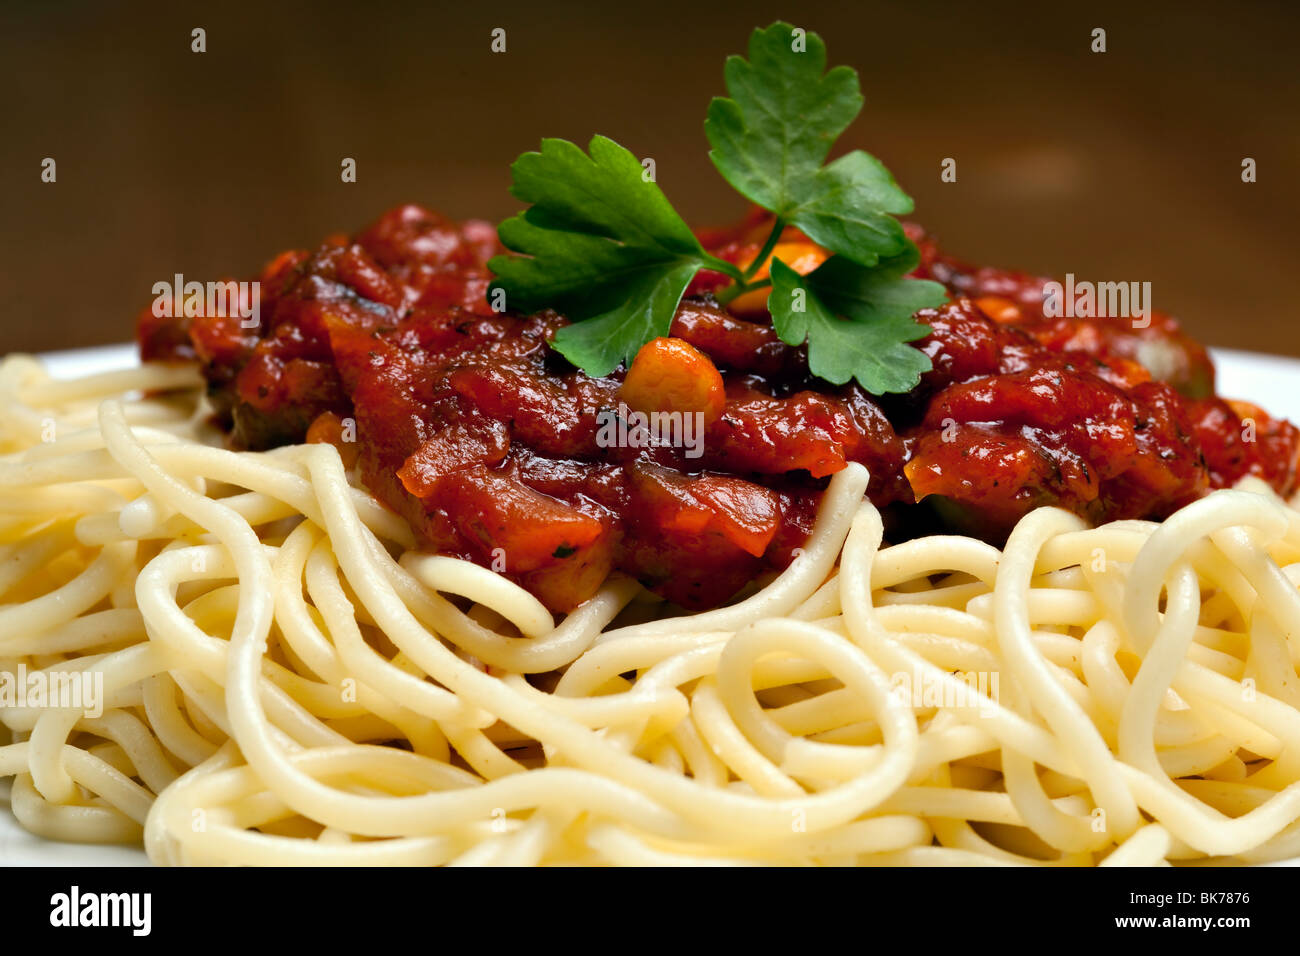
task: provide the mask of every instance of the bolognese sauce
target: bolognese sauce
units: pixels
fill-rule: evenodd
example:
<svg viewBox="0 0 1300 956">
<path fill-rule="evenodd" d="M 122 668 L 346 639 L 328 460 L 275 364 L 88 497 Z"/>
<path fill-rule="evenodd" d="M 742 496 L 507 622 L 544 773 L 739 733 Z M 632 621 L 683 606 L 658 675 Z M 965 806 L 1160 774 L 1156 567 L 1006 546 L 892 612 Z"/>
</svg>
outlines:
<svg viewBox="0 0 1300 956">
<path fill-rule="evenodd" d="M 415 205 L 397 207 L 354 237 L 331 237 L 317 251 L 288 250 L 260 274 L 260 323 L 245 329 L 237 316 L 157 317 L 147 309 L 137 323 L 143 359 L 201 362 L 214 409 L 235 447 L 257 449 L 304 441 L 331 441 L 376 496 L 407 519 L 424 548 L 494 566 L 558 612 L 590 598 L 610 571 L 623 571 L 673 602 L 694 610 L 724 603 L 763 571 L 786 567 L 807 538 L 828 478 L 852 460 L 870 469 L 869 498 L 891 518 L 894 536 L 941 526 L 997 541 L 1025 512 L 1042 505 L 1060 506 L 1097 523 L 1120 518 L 1160 518 L 1207 492 L 1254 474 L 1283 495 L 1296 490 L 1300 431 L 1256 408 L 1215 397 L 1210 357 L 1160 312 L 1141 330 L 1126 320 L 1052 318 L 1043 314 L 1041 277 L 970 266 L 943 254 L 932 237 L 908 225 L 922 255 L 916 275 L 944 283 L 951 300 L 915 317 L 932 329 L 917 345 L 934 365 L 906 395 L 871 396 L 855 384 L 833 386 L 810 375 L 805 350 L 779 340 L 759 292 L 719 306 L 714 275 L 700 273 L 676 312 L 669 336 L 647 345 L 628 368 L 598 379 L 574 368 L 547 345 L 566 320 L 555 312 L 521 315 L 489 308 L 487 260 L 501 251 L 489 222 L 457 223 Z M 604 442 L 602 425 L 629 410 L 692 415 L 702 428 L 700 444 Z M 701 241 L 718 257 L 746 266 L 757 256 L 771 221 L 755 214 L 734 228 L 700 232 Z M 791 229 L 775 253 L 800 272 L 815 268 L 825 254 Z"/>
</svg>

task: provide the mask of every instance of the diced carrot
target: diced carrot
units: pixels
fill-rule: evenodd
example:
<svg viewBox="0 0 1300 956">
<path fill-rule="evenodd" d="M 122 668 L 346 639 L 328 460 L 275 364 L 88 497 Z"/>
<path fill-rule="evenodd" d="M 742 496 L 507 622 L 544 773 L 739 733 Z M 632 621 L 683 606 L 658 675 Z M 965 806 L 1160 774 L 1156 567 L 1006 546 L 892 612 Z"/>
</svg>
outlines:
<svg viewBox="0 0 1300 956">
<path fill-rule="evenodd" d="M 708 357 L 687 342 L 677 338 L 659 337 L 644 345 L 634 359 L 620 390 L 620 397 L 632 409 L 646 413 L 661 412 L 702 413 L 707 424 L 717 420 L 721 415 L 725 402 L 724 384 L 718 369 Z"/>
<path fill-rule="evenodd" d="M 1007 324 L 1021 321 L 1022 315 L 1019 305 L 1008 299 L 996 296 L 986 296 L 974 300 L 974 304 L 988 317 L 999 324 Z"/>
<path fill-rule="evenodd" d="M 755 281 L 768 278 L 772 259 L 779 258 L 782 262 L 801 275 L 809 274 L 831 256 L 829 252 L 810 240 L 802 239 L 793 241 L 783 241 L 776 244 L 771 255 L 759 268 L 750 281 Z M 735 314 L 745 314 L 761 312 L 765 310 L 770 288 L 765 288 L 740 295 L 728 305 L 729 310 Z M 743 269 L 747 269 L 752 262 L 752 257 L 748 262 L 742 261 L 737 264 Z"/>
<path fill-rule="evenodd" d="M 326 443 L 334 445 L 338 450 L 345 466 L 351 468 L 356 462 L 360 451 L 356 440 L 355 423 L 348 425 L 337 413 L 326 411 L 317 416 L 308 427 L 306 438 L 307 443 Z"/>
</svg>

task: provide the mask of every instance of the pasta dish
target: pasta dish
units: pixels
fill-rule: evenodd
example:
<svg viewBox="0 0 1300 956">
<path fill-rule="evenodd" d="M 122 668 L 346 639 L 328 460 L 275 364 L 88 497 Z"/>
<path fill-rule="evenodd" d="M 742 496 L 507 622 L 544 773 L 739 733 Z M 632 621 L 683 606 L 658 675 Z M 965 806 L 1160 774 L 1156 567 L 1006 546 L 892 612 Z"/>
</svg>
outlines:
<svg viewBox="0 0 1300 956">
<path fill-rule="evenodd" d="M 1213 362 L 1172 317 L 1137 302 L 1109 315 L 1104 291 L 959 261 L 910 219 L 911 203 L 876 159 L 856 151 L 823 166 L 831 142 L 861 105 L 853 71 L 829 70 L 818 38 L 775 23 L 727 65 L 729 99 L 715 99 L 706 125 L 718 169 L 755 207 L 734 227 L 688 230 L 635 156 L 600 136 L 584 149 L 555 139 L 515 162 L 513 193 L 531 208 L 498 227 L 401 205 L 358 233 L 275 256 L 253 282 L 161 283 L 135 325 L 142 361 L 135 369 L 56 380 L 37 358 L 11 354 L 0 363 L 0 756 L 18 823 L 50 840 L 141 844 L 158 865 L 537 865 L 1131 865 L 1270 862 L 1300 854 L 1300 510 L 1300 430 L 1260 408 L 1216 395 Z M 809 118 L 801 131 L 765 126 L 761 98 Z"/>
</svg>

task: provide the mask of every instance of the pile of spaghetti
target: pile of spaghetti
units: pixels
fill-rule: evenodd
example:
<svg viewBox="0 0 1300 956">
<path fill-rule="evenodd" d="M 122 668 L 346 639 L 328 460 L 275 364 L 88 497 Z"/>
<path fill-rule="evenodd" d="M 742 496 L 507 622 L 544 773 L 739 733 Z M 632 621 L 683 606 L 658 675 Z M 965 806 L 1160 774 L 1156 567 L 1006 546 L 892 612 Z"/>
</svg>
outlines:
<svg viewBox="0 0 1300 956">
<path fill-rule="evenodd" d="M 1213 859 L 1255 863 L 1300 855 L 1300 516 L 1259 482 L 1213 493 L 1160 523 L 1123 521 L 1091 529 L 1064 511 L 1042 508 L 1021 520 L 1002 551 L 970 538 L 937 535 L 886 547 L 863 467 L 853 464 L 834 476 L 809 543 L 792 565 L 723 609 L 676 616 L 634 582 L 617 576 L 560 623 L 529 593 L 484 567 L 416 552 L 409 528 L 359 486 L 330 444 L 298 445 L 261 453 L 227 451 L 208 433 L 194 369 L 155 367 L 56 382 L 35 359 L 16 356 L 0 367 L 0 672 L 102 674 L 103 713 L 53 705 L 0 707 L 0 775 L 12 777 L 12 810 L 23 827 L 54 840 L 140 842 L 157 864 L 1143 864 Z"/>
</svg>

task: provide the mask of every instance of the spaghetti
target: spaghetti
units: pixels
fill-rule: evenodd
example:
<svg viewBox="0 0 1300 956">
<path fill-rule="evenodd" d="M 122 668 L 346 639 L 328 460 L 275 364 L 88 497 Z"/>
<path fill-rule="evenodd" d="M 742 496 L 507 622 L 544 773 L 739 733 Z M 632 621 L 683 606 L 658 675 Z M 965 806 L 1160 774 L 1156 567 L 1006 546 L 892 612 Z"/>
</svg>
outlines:
<svg viewBox="0 0 1300 956">
<path fill-rule="evenodd" d="M 1090 529 L 1064 510 L 1038 509 L 1020 521 L 1002 551 L 969 537 L 933 536 L 885 547 L 879 513 L 864 497 L 868 471 L 853 463 L 834 476 L 808 543 L 793 564 L 726 608 L 677 617 L 635 582 L 617 575 L 560 623 L 526 590 L 481 566 L 416 552 L 409 527 L 360 486 L 328 443 L 233 453 L 212 443 L 194 370 L 160 366 L 57 382 L 35 360 L 17 355 L 0 363 L 0 672 L 93 674 L 102 684 L 102 714 L 54 702 L 1 707 L 0 774 L 13 777 L 12 810 L 23 827 L 54 840 L 142 843 L 156 864 L 960 864 L 1136 865 L 1203 860 L 1260 862 L 1300 855 L 1300 515 L 1255 478 L 1196 501 L 1163 522 L 1121 521 Z"/>
</svg>

